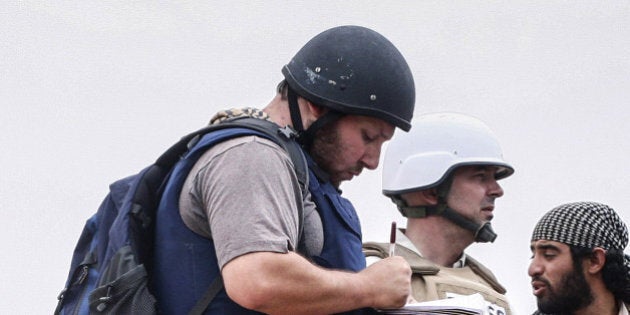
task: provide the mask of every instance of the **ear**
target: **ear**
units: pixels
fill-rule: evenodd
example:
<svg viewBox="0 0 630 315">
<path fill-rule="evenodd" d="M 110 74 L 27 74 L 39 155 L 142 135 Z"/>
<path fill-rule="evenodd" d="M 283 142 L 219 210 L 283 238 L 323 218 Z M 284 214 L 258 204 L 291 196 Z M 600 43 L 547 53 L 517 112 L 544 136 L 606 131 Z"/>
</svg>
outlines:
<svg viewBox="0 0 630 315">
<path fill-rule="evenodd" d="M 606 251 L 602 248 L 597 247 L 593 249 L 592 255 L 586 258 L 587 265 L 586 271 L 590 274 L 595 274 L 601 272 L 606 262 Z"/>
<path fill-rule="evenodd" d="M 305 103 L 307 107 L 309 112 L 312 113 L 313 116 L 315 120 L 319 118 L 323 115 L 328 111 L 328 108 L 318 105 L 315 104 L 303 98 L 302 99 Z"/>
<path fill-rule="evenodd" d="M 422 198 L 423 198 L 427 205 L 436 205 L 438 202 L 438 194 L 437 189 L 433 188 L 421 191 Z"/>
</svg>

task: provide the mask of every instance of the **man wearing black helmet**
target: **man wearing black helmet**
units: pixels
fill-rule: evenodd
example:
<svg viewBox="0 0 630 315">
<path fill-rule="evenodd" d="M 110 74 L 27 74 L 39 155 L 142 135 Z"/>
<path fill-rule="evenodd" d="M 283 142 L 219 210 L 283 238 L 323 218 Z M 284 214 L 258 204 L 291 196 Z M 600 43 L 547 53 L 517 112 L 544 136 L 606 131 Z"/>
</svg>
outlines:
<svg viewBox="0 0 630 315">
<path fill-rule="evenodd" d="M 398 256 L 366 268 L 361 248 L 361 229 L 357 215 L 351 203 L 341 196 L 340 183 L 359 175 L 364 168 L 375 169 L 378 165 L 381 145 L 392 137 L 396 127 L 408 132 L 415 102 L 414 84 L 410 69 L 400 52 L 383 36 L 369 29 L 355 26 L 341 26 L 324 31 L 309 41 L 282 70 L 285 78 L 278 86 L 275 98 L 262 110 L 249 108 L 224 111 L 216 115 L 211 124 L 241 116 L 254 117 L 274 123 L 279 131 L 299 142 L 308 164 L 308 189 L 302 190 L 292 162 L 287 153 L 274 142 L 255 135 L 243 136 L 227 140 L 211 147 L 194 163 L 181 188 L 176 218 L 158 218 L 157 235 L 180 235 L 171 230 L 175 220 L 183 223 L 174 229 L 187 229 L 206 239 L 212 255 L 202 258 L 205 248 L 191 247 L 184 238 L 171 237 L 156 243 L 156 289 L 159 307 L 164 313 L 185 314 L 199 301 L 211 284 L 222 278 L 218 293 L 212 296 L 205 314 L 246 314 L 251 313 L 320 314 L 339 313 L 368 307 L 387 308 L 402 306 L 408 297 L 411 271 L 408 264 Z"/>
</svg>

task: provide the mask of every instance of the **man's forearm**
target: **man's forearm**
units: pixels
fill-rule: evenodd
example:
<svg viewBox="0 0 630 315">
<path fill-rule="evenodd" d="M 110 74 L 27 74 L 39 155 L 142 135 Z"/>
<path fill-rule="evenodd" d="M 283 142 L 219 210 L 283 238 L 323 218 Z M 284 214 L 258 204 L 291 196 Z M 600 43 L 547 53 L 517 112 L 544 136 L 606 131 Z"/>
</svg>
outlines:
<svg viewBox="0 0 630 315">
<path fill-rule="evenodd" d="M 405 287 L 405 281 L 401 282 L 400 288 L 394 287 L 393 291 L 400 290 L 388 296 L 389 292 L 383 293 L 383 287 L 378 285 L 379 280 L 370 276 L 370 272 L 363 273 L 357 273 L 323 269 L 311 263 L 299 255 L 291 252 L 287 254 L 260 252 L 241 256 L 231 261 L 225 265 L 222 271 L 228 296 L 243 307 L 271 314 L 329 314 L 367 307 L 399 306 L 405 302 L 409 287 Z M 404 278 L 404 268 L 409 268 L 406 263 L 399 266 Z"/>
</svg>

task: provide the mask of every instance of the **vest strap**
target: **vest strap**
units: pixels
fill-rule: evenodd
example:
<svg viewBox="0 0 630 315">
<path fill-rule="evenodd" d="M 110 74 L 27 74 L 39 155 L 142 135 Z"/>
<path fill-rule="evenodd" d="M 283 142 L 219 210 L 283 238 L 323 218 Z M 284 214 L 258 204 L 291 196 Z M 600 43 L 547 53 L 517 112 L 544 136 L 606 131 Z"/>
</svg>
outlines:
<svg viewBox="0 0 630 315">
<path fill-rule="evenodd" d="M 206 309 L 218 293 L 223 287 L 223 279 L 220 273 L 213 281 L 210 286 L 204 294 L 200 301 L 199 299 L 193 308 L 188 314 L 191 315 L 201 315 Z"/>
</svg>

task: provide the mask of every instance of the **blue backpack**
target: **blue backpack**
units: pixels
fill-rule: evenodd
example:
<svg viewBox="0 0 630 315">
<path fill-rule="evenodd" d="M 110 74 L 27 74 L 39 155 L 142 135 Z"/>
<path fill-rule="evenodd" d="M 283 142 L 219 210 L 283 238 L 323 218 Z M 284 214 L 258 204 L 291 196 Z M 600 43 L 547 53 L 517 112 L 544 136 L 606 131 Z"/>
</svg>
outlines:
<svg viewBox="0 0 630 315">
<path fill-rule="evenodd" d="M 152 252 L 153 246 L 155 216 L 164 187 L 175 164 L 205 135 L 212 132 L 216 143 L 235 137 L 247 135 L 256 135 L 270 139 L 285 149 L 293 162 L 297 176 L 303 191 L 307 188 L 308 170 L 306 161 L 299 145 L 294 139 L 294 131 L 287 127 L 283 128 L 265 120 L 244 117 L 231 119 L 215 125 L 208 126 L 184 137 L 159 157 L 156 162 L 136 174 L 117 181 L 110 185 L 110 191 L 95 214 L 88 219 L 74 251 L 68 276 L 65 287 L 59 295 L 55 314 L 158 314 L 158 302 L 151 290 Z M 201 314 L 211 302 L 214 296 L 222 287 L 222 280 L 219 276 L 208 289 L 205 295 L 192 310 L 190 314 Z M 302 219 L 302 209 L 299 208 L 300 224 Z"/>
</svg>

